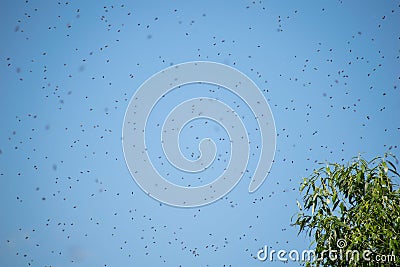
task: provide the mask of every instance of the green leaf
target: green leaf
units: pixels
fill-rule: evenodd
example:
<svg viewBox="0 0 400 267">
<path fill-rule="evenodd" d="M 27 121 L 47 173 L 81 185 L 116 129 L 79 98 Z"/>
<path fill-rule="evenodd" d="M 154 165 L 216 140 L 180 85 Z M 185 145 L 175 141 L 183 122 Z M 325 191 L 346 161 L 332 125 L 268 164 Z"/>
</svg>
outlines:
<svg viewBox="0 0 400 267">
<path fill-rule="evenodd" d="M 300 210 L 302 210 L 302 208 L 300 203 L 297 199 L 296 201 L 297 205 Z"/>
<path fill-rule="evenodd" d="M 388 171 L 388 167 L 386 163 L 386 161 L 385 163 L 383 160 L 382 165 L 384 168 L 384 172 L 387 173 Z"/>
</svg>

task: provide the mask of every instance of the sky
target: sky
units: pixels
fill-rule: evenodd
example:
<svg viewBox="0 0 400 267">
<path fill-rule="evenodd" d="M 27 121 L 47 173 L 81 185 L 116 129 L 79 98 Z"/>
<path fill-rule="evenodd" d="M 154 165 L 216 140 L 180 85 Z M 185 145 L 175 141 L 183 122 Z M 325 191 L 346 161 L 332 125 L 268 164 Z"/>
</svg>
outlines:
<svg viewBox="0 0 400 267">
<path fill-rule="evenodd" d="M 290 224 L 297 210 L 296 200 L 302 201 L 298 189 L 301 181 L 323 162 L 345 163 L 360 154 L 367 159 L 390 152 L 400 156 L 400 91 L 400 4 L 396 1 L 132 1 L 3 1 L 0 10 L 0 122 L 0 266 L 9 266 L 299 266 L 302 262 L 258 261 L 257 251 L 265 246 L 272 250 L 309 250 L 311 240 Z M 208 84 L 189 84 L 171 91 L 156 103 L 148 119 L 146 138 L 150 160 L 164 178 L 181 186 L 199 186 L 212 182 L 224 169 L 231 156 L 229 137 L 222 125 L 212 120 L 200 118 L 185 125 L 178 140 L 183 154 L 189 160 L 199 158 L 199 140 L 210 137 L 217 146 L 216 159 L 209 170 L 193 174 L 179 171 L 166 159 L 160 140 L 161 128 L 168 113 L 181 102 L 196 97 L 215 98 L 229 106 L 240 116 L 251 141 L 249 159 L 245 174 L 234 189 L 218 201 L 201 207 L 184 208 L 167 205 L 148 196 L 134 180 L 125 162 L 122 143 L 122 127 L 128 104 L 140 86 L 151 76 L 170 66 L 191 61 L 210 61 L 228 65 L 248 76 L 259 88 L 271 109 L 276 127 L 276 151 L 270 173 L 255 193 L 248 193 L 249 182 L 257 167 L 260 139 L 257 122 L 243 99 L 222 87 Z"/>
</svg>

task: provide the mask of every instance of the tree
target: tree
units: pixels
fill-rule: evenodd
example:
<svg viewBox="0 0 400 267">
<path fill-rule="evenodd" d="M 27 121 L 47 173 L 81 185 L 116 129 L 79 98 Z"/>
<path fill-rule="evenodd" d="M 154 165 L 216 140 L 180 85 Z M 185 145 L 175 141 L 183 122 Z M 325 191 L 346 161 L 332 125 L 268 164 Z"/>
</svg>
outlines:
<svg viewBox="0 0 400 267">
<path fill-rule="evenodd" d="M 400 188 L 395 182 L 400 176 L 393 161 L 398 164 L 397 160 L 393 154 L 386 154 L 382 157 L 377 157 L 368 162 L 360 156 L 356 157 L 346 165 L 334 163 L 319 163 L 325 165 L 314 171 L 312 175 L 302 181 L 300 188 L 303 202 L 303 206 L 297 201 L 299 209 L 296 221 L 292 224 L 299 227 L 299 234 L 305 231 L 313 240 L 311 245 L 315 247 L 316 257 L 306 263 L 306 266 L 400 266 Z"/>
</svg>

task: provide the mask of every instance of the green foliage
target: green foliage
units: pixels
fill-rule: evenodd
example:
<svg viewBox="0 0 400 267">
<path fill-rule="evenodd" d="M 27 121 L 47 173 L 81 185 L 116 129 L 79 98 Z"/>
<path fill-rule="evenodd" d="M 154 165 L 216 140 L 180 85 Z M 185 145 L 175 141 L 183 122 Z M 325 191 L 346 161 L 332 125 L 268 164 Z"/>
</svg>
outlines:
<svg viewBox="0 0 400 267">
<path fill-rule="evenodd" d="M 314 240 L 312 244 L 318 257 L 310 262 L 306 263 L 307 266 L 400 266 L 400 188 L 395 182 L 400 176 L 391 160 L 398 161 L 392 154 L 381 156 L 368 162 L 360 156 L 353 158 L 352 162 L 345 166 L 337 163 L 329 163 L 314 171 L 310 177 L 304 179 L 299 188 L 303 198 L 303 207 L 298 201 L 299 210 L 296 221 L 292 224 L 299 227 L 299 233 L 305 232 Z M 395 255 L 395 261 L 383 263 L 376 261 L 377 257 L 383 258 L 381 255 Z M 337 250 L 336 254 L 337 258 L 328 256 L 326 250 Z M 372 253 L 366 256 L 371 260 L 365 260 L 361 254 L 367 250 Z M 351 251 L 359 251 L 359 256 L 351 257 Z M 320 255 L 325 252 L 323 259 Z M 344 239 L 345 244 L 339 242 Z"/>
</svg>

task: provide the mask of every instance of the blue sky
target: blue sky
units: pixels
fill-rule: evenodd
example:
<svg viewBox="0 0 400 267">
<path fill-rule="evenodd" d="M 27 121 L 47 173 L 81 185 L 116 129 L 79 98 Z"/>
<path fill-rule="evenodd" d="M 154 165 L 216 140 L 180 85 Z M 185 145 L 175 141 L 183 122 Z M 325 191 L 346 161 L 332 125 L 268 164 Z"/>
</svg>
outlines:
<svg viewBox="0 0 400 267">
<path fill-rule="evenodd" d="M 228 1 L 2 1 L 0 12 L 2 42 L 0 46 L 0 110 L 2 126 L 0 132 L 0 213 L 0 266 L 157 266 L 282 266 L 280 262 L 259 262 L 253 257 L 264 244 L 276 250 L 307 249 L 311 241 L 289 225 L 297 209 L 298 188 L 300 181 L 317 167 L 317 162 L 346 162 L 361 152 L 367 159 L 390 151 L 399 156 L 400 127 L 398 118 L 400 114 L 399 87 L 400 7 L 396 1 Z M 247 192 L 249 177 L 245 176 L 229 194 L 213 204 L 198 208 L 178 208 L 164 205 L 147 196 L 133 180 L 125 164 L 121 141 L 123 118 L 130 99 L 141 84 L 152 75 L 171 65 L 195 60 L 213 61 L 234 67 L 252 79 L 262 91 L 272 110 L 277 130 L 277 150 L 270 174 L 260 188 L 253 194 Z M 157 105 L 150 118 L 150 125 L 162 124 L 166 114 L 181 100 L 199 96 L 218 98 L 233 107 L 238 103 L 237 112 L 245 116 L 251 111 L 238 98 L 222 88 L 194 85 L 190 90 L 174 90 Z M 199 155 L 197 137 L 225 138 L 227 133 L 218 125 L 197 120 L 183 130 L 180 141 L 188 158 Z M 156 142 L 160 133 L 153 126 L 148 138 L 153 141 L 148 152 L 162 173 L 178 173 L 172 166 L 156 161 L 162 147 Z M 220 162 L 216 162 L 215 169 L 184 180 L 170 180 L 179 183 L 194 180 L 198 183 L 210 182 L 224 167 L 222 163 L 229 158 L 229 153 L 221 153 Z M 243 120 L 255 146 L 258 141 L 254 121 Z M 229 142 L 222 140 L 216 142 L 219 152 L 229 151 Z M 248 164 L 249 176 L 255 170 L 257 153 Z M 285 265 L 299 266 L 295 261 Z"/>
</svg>

